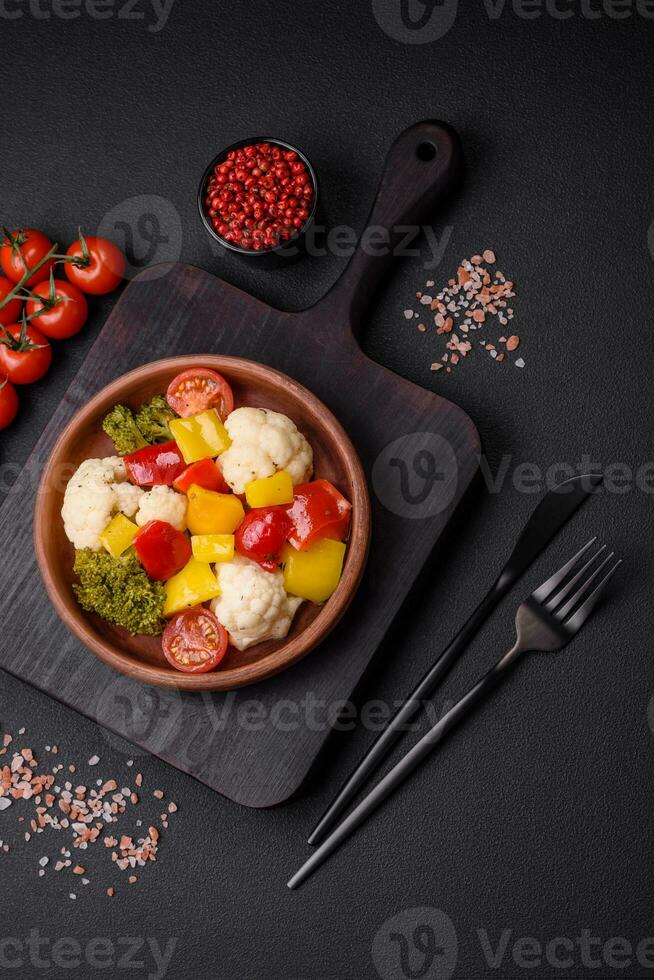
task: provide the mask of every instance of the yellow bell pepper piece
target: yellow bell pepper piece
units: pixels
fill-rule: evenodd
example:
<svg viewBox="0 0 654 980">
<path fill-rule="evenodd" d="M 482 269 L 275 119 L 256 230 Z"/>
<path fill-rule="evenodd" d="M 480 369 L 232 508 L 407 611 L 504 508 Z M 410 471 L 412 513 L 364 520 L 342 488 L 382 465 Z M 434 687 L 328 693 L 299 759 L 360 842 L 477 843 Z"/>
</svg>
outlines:
<svg viewBox="0 0 654 980">
<path fill-rule="evenodd" d="M 207 563 L 232 561 L 234 554 L 234 534 L 204 534 L 191 536 L 191 541 L 193 556 L 197 561 Z"/>
<path fill-rule="evenodd" d="M 187 564 L 180 572 L 164 583 L 165 597 L 163 615 L 168 617 L 184 609 L 199 605 L 220 595 L 220 590 L 217 579 L 208 564 L 199 562 L 195 558 L 191 558 Z"/>
<path fill-rule="evenodd" d="M 330 539 L 322 539 L 306 550 L 298 551 L 289 543 L 284 545 L 281 554 L 285 590 L 291 594 L 316 603 L 323 603 L 332 595 L 340 581 L 347 544 Z"/>
<path fill-rule="evenodd" d="M 101 542 L 110 555 L 114 557 L 118 557 L 124 553 L 132 544 L 134 538 L 140 529 L 138 526 L 121 513 L 118 513 L 110 522 L 99 536 Z"/>
<path fill-rule="evenodd" d="M 290 474 L 282 470 L 269 477 L 250 481 L 245 488 L 246 501 L 249 507 L 258 508 L 293 503 L 293 482 Z"/>
<path fill-rule="evenodd" d="M 225 494 L 207 490 L 196 484 L 192 484 L 188 492 L 187 525 L 192 535 L 232 534 L 244 518 L 245 514 L 243 506 L 239 498 L 232 494 Z"/>
<path fill-rule="evenodd" d="M 190 464 L 205 458 L 214 458 L 228 449 L 231 445 L 231 440 L 217 413 L 211 409 L 193 416 L 171 420 L 169 424 L 172 435 L 186 463 Z"/>
</svg>

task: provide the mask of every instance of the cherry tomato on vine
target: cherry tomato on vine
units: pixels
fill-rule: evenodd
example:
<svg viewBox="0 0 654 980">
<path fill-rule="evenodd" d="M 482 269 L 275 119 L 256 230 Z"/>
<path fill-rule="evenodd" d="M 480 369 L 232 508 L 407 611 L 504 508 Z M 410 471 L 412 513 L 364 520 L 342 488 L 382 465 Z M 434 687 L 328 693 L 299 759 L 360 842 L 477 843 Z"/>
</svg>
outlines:
<svg viewBox="0 0 654 980">
<path fill-rule="evenodd" d="M 19 400 L 14 386 L 6 378 L 0 382 L 0 430 L 7 428 L 13 421 L 17 414 L 19 406 Z"/>
<path fill-rule="evenodd" d="M 14 384 L 30 384 L 40 379 L 47 371 L 53 358 L 49 341 L 34 327 L 25 321 L 21 324 L 17 323 L 0 329 L 0 373 L 5 376 Z"/>
<path fill-rule="evenodd" d="M 210 369 L 189 369 L 177 375 L 169 385 L 166 397 L 169 405 L 180 417 L 188 417 L 212 408 L 216 409 L 223 422 L 234 409 L 234 399 L 231 387 L 222 375 Z"/>
<path fill-rule="evenodd" d="M 27 300 L 26 309 L 27 314 L 40 332 L 50 339 L 66 339 L 72 337 L 82 329 L 88 317 L 88 304 L 85 296 L 76 286 L 66 280 L 53 280 L 37 284 L 32 290 L 33 294 L 42 298 L 42 303 L 34 299 Z"/>
<path fill-rule="evenodd" d="M 18 321 L 21 317 L 22 303 L 20 299 L 14 298 L 0 310 L 0 324 L 9 325 Z M 0 304 L 14 288 L 15 283 L 4 277 L 0 276 Z"/>
<path fill-rule="evenodd" d="M 249 511 L 235 532 L 235 548 L 238 553 L 259 563 L 261 567 L 268 571 L 274 571 L 277 566 L 277 560 L 292 525 L 284 507 L 272 506 L 265 508 L 257 508 Z"/>
<path fill-rule="evenodd" d="M 64 266 L 67 277 L 77 287 L 87 294 L 100 295 L 114 291 L 124 278 L 126 262 L 123 252 L 109 240 L 94 235 L 76 241 L 69 247 L 66 254 L 81 260 L 85 263 L 79 266 L 68 262 Z"/>
<path fill-rule="evenodd" d="M 162 639 L 163 652 L 170 664 L 179 671 L 190 673 L 204 673 L 213 669 L 218 665 L 225 655 L 229 641 L 228 633 L 209 609 L 197 606 L 176 614 L 165 628 Z"/>
<path fill-rule="evenodd" d="M 0 263 L 4 276 L 16 285 L 21 280 L 26 271 L 34 268 L 47 254 L 53 247 L 53 243 L 40 231 L 33 229 L 20 229 L 9 232 L 9 236 L 3 236 L 0 246 Z M 53 260 L 48 260 L 38 271 L 28 278 L 25 284 L 30 287 L 48 278 L 50 271 L 54 264 Z"/>
</svg>

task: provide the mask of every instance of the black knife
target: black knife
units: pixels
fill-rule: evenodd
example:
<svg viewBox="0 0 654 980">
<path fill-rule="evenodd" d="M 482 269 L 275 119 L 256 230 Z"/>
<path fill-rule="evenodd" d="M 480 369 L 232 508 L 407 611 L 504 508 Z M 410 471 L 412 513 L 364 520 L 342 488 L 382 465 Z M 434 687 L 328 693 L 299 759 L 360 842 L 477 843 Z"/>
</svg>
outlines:
<svg viewBox="0 0 654 980">
<path fill-rule="evenodd" d="M 588 474 L 572 478 L 551 489 L 539 503 L 522 532 L 507 562 L 494 584 L 459 632 L 428 671 L 368 751 L 319 821 L 308 840 L 309 844 L 314 845 L 320 842 L 360 789 L 391 750 L 411 720 L 416 716 L 425 700 L 431 697 L 438 685 L 497 605 L 579 507 L 597 488 L 603 481 L 602 474 Z"/>
</svg>

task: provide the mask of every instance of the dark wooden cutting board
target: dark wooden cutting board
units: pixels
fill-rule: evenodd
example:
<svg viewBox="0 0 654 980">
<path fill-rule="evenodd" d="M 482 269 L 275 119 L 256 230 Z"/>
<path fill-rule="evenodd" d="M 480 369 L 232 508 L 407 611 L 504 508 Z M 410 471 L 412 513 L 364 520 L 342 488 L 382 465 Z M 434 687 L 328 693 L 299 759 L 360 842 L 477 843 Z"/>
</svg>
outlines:
<svg viewBox="0 0 654 980">
<path fill-rule="evenodd" d="M 326 707 L 349 698 L 476 470 L 480 442 L 474 425 L 458 407 L 373 363 L 362 353 L 355 336 L 368 300 L 389 268 L 391 254 L 372 256 L 360 247 L 340 280 L 321 302 L 301 314 L 278 311 L 198 268 L 177 264 L 143 273 L 125 290 L 2 508 L 0 528 L 0 620 L 3 625 L 0 666 L 242 804 L 261 808 L 282 802 L 298 788 L 327 737 Z M 373 509 L 372 547 L 362 586 L 346 617 L 328 639 L 301 663 L 266 683 L 225 695 L 194 695 L 148 688 L 115 673 L 80 646 L 57 619 L 44 592 L 34 558 L 30 520 L 39 474 L 57 435 L 74 412 L 110 380 L 139 365 L 161 357 L 192 353 L 221 353 L 247 357 L 276 367 L 304 384 L 326 403 L 348 432 L 359 453 L 369 480 Z M 404 132 L 391 149 L 369 225 L 390 230 L 391 245 L 403 234 L 397 226 L 424 223 L 450 192 L 462 166 L 458 138 L 444 125 L 425 121 Z"/>
</svg>

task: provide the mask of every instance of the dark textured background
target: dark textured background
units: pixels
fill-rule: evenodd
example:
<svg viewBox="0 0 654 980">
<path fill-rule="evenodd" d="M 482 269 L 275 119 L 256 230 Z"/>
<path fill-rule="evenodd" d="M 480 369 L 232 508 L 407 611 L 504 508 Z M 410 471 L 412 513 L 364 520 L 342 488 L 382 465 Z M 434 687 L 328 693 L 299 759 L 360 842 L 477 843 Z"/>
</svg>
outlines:
<svg viewBox="0 0 654 980">
<path fill-rule="evenodd" d="M 173 203 L 183 222 L 181 256 L 280 306 L 302 308 L 320 297 L 345 263 L 342 257 L 307 259 L 274 274 L 214 254 L 194 211 L 197 179 L 208 159 L 225 143 L 260 130 L 298 142 L 320 172 L 325 220 L 362 227 L 386 149 L 399 130 L 421 117 L 443 117 L 460 130 L 468 156 L 468 183 L 435 228 L 453 227 L 437 279 L 448 278 L 462 257 L 489 245 L 496 249 L 502 270 L 518 283 L 515 329 L 523 338 L 524 371 L 475 355 L 452 377 L 432 377 L 433 341 L 407 324 L 401 313 L 428 276 L 419 257 L 403 261 L 372 314 L 363 343 L 370 355 L 420 384 L 433 385 L 470 412 L 483 437 L 492 470 L 512 457 L 502 493 L 474 492 L 358 692 L 358 700 L 393 698 L 415 681 L 488 585 L 534 498 L 511 488 L 511 474 L 520 462 L 576 464 L 586 452 L 604 466 L 619 461 L 636 468 L 651 457 L 651 259 L 647 232 L 654 216 L 651 59 L 654 23 L 635 13 L 627 19 L 574 17 L 523 19 L 509 7 L 492 20 L 481 4 L 465 6 L 446 37 L 423 45 L 399 44 L 380 29 L 368 3 L 184 3 L 178 0 L 163 31 L 151 34 L 142 21 L 0 19 L 4 132 L 0 147 L 2 223 L 36 225 L 66 242 L 131 196 L 157 194 Z M 513 610 L 520 596 L 589 532 L 601 534 L 628 559 L 612 602 L 565 654 L 526 660 L 507 685 L 319 875 L 297 894 L 283 884 L 308 851 L 303 838 L 371 736 L 362 731 L 335 736 L 301 796 L 281 809 L 256 813 L 232 805 L 155 760 L 137 760 L 150 786 L 161 784 L 180 805 L 156 866 L 111 903 L 102 895 L 108 854 L 100 847 L 84 856 L 93 882 L 70 903 L 71 882 L 53 874 L 38 880 L 37 859 L 54 850 L 50 840 L 21 845 L 16 806 L 0 817 L 0 837 L 16 847 L 0 859 L 1 937 L 27 937 L 34 927 L 47 937 L 180 937 L 167 976 L 283 980 L 374 979 L 373 941 L 391 915 L 421 905 L 443 910 L 453 921 L 459 944 L 456 977 L 640 977 L 652 969 L 584 965 L 578 947 L 572 969 L 516 967 L 509 949 L 518 937 L 624 937 L 634 944 L 653 933 L 651 890 L 654 738 L 647 723 L 651 690 L 651 494 L 629 489 L 592 502 L 503 606 L 443 688 L 441 700 L 456 696 L 492 662 L 510 637 Z M 2 729 L 28 728 L 27 744 L 57 743 L 80 763 L 97 750 L 104 775 L 120 769 L 130 753 L 89 723 L 3 674 L 0 699 Z M 3 484 L 25 458 L 113 304 L 110 298 L 94 304 L 94 316 L 83 336 L 58 349 L 51 375 L 24 396 L 20 421 L 0 438 Z M 512 930 L 507 956 L 495 971 L 485 961 L 477 931 L 486 930 L 494 947 L 504 929 Z M 5 975 L 93 977 L 108 970 L 39 968 L 26 961 Z M 149 958 L 126 975 L 146 977 L 154 968 Z"/>
</svg>

